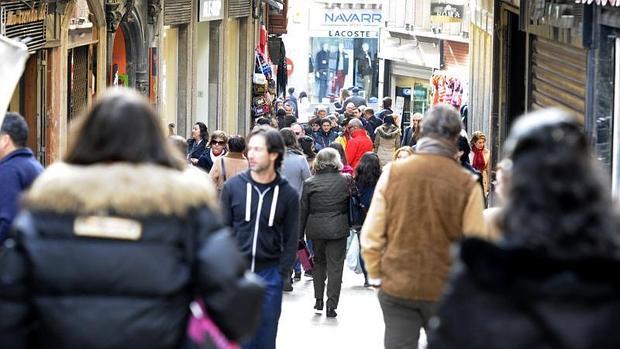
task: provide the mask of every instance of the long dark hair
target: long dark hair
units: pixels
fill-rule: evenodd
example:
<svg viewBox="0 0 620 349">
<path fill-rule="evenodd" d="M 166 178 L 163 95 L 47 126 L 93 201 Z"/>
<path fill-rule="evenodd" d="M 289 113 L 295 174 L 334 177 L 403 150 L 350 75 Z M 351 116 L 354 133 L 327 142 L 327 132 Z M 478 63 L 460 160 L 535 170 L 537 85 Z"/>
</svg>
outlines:
<svg viewBox="0 0 620 349">
<path fill-rule="evenodd" d="M 382 170 L 379 158 L 377 154 L 373 152 L 366 152 L 361 158 L 355 170 L 355 178 L 357 186 L 361 188 L 368 188 L 376 186 L 376 184 L 380 176 L 381 176 Z"/>
<path fill-rule="evenodd" d="M 588 142 L 582 128 L 577 121 L 564 111 L 554 110 L 543 110 L 521 118 L 515 125 L 506 144 L 512 164 L 508 201 L 502 223 L 506 243 L 510 245 L 546 250 L 551 256 L 558 258 L 577 258 L 587 256 L 614 256 L 620 245 L 617 237 L 618 221 L 612 207 L 610 192 L 589 149 Z"/>
<path fill-rule="evenodd" d="M 80 165 L 87 165 L 99 163 L 121 162 L 138 163 L 152 163 L 171 168 L 182 169 L 186 167 L 185 163 L 175 152 L 170 143 L 166 139 L 164 130 L 160 120 L 155 112 L 144 98 L 135 91 L 127 88 L 110 88 L 104 94 L 86 114 L 76 121 L 74 133 L 64 160 L 68 163 Z"/>
<path fill-rule="evenodd" d="M 299 139 L 299 144 L 302 149 L 303 153 L 305 154 L 307 158 L 312 159 L 316 158 L 316 154 L 313 149 L 314 140 L 310 137 L 306 136 Z"/>
<path fill-rule="evenodd" d="M 206 143 L 208 143 L 209 139 L 209 134 L 207 126 L 202 122 L 196 122 L 195 125 L 199 125 L 198 126 L 200 130 L 200 136 L 202 140 Z"/>
<path fill-rule="evenodd" d="M 333 143 L 329 144 L 329 147 L 334 149 L 338 151 L 340 155 L 343 166 L 345 166 L 349 165 L 348 162 L 345 151 L 343 147 L 340 143 L 335 142 L 331 142 Z"/>
</svg>

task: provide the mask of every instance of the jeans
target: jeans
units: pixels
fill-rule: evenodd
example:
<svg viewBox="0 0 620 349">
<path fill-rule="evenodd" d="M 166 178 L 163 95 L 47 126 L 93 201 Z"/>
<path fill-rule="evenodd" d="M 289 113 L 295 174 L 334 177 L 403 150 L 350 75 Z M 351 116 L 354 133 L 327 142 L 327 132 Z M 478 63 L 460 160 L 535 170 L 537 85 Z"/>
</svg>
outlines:
<svg viewBox="0 0 620 349">
<path fill-rule="evenodd" d="M 423 327 L 427 330 L 427 325 L 430 318 L 436 314 L 438 302 L 430 301 L 418 301 L 391 296 L 380 290 L 378 296 L 381 308 L 382 308 L 385 325 L 385 334 L 384 341 L 385 349 L 414 349 L 418 348 L 418 344 L 420 328 Z"/>
<path fill-rule="evenodd" d="M 282 277 L 277 266 L 269 268 L 259 271 L 256 274 L 265 280 L 266 287 L 266 293 L 263 302 L 261 319 L 261 323 L 254 337 L 241 346 L 245 349 L 276 349 L 276 339 L 279 319 L 281 312 L 282 303 L 283 283 Z"/>
</svg>

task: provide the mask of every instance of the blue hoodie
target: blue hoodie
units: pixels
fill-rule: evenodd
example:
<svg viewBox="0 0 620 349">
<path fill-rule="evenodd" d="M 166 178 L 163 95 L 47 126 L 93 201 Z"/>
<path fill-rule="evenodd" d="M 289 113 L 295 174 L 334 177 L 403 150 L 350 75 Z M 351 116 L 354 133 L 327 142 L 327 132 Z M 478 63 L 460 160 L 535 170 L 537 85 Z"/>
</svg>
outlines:
<svg viewBox="0 0 620 349">
<path fill-rule="evenodd" d="M 252 180 L 249 169 L 228 180 L 223 187 L 221 195 L 222 212 L 225 224 L 231 227 L 236 238 L 240 249 L 247 259 L 252 271 L 260 271 L 277 265 L 281 275 L 287 274 L 293 266 L 295 259 L 298 239 L 299 215 L 299 196 L 297 192 L 287 181 L 278 174 L 273 182 L 266 184 L 258 183 Z"/>
<path fill-rule="evenodd" d="M 35 159 L 31 150 L 27 148 L 19 148 L 0 160 L 0 241 L 3 241 L 7 236 L 13 220 L 17 213 L 19 205 L 19 197 L 22 191 L 28 188 L 36 178 L 43 170 L 41 164 Z"/>
</svg>

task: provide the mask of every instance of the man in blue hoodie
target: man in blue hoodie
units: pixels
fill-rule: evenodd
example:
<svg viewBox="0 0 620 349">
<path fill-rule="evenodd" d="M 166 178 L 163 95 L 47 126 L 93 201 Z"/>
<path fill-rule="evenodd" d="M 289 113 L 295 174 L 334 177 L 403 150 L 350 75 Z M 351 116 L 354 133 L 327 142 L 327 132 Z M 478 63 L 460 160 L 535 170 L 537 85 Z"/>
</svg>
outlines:
<svg viewBox="0 0 620 349">
<path fill-rule="evenodd" d="M 0 129 L 0 242 L 6 238 L 13 220 L 17 213 L 19 204 L 19 197 L 22 191 L 30 186 L 35 179 L 43 170 L 41 164 L 35 159 L 31 150 L 26 148 L 26 144 L 28 135 L 28 127 L 24 118 L 18 113 L 8 112 L 5 116 L 4 120 Z"/>
<path fill-rule="evenodd" d="M 253 339 L 243 345 L 243 349 L 275 349 L 277 330 L 281 310 L 283 287 L 283 280 L 289 276 L 295 260 L 298 239 L 299 213 L 299 194 L 278 172 L 282 163 L 285 151 L 284 141 L 277 130 L 266 128 L 259 128 L 252 132 L 248 141 L 247 154 L 250 169 L 228 180 L 222 189 L 221 200 L 225 224 L 231 226 L 241 251 L 247 259 L 251 270 L 263 278 L 267 285 L 267 290 L 263 303 L 262 323 Z"/>
</svg>

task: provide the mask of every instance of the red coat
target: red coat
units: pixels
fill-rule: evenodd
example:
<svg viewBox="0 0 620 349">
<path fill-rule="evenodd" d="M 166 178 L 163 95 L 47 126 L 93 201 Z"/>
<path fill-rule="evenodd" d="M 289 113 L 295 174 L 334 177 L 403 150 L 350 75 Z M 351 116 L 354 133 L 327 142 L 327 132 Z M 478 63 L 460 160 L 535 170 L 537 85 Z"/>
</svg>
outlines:
<svg viewBox="0 0 620 349">
<path fill-rule="evenodd" d="M 373 143 L 371 139 L 368 135 L 365 129 L 357 129 L 351 134 L 351 138 L 347 144 L 346 151 L 346 155 L 350 166 L 355 170 L 360 160 L 364 153 L 373 151 Z"/>
</svg>

